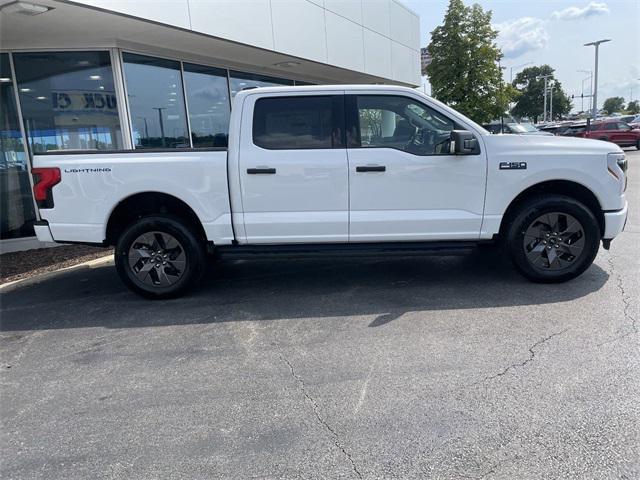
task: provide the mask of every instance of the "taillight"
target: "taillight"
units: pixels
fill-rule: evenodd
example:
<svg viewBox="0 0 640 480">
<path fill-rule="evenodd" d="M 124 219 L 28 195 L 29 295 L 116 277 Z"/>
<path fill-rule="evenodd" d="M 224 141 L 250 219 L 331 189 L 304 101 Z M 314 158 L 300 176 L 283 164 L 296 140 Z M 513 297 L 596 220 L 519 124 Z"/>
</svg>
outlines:
<svg viewBox="0 0 640 480">
<path fill-rule="evenodd" d="M 52 188 L 61 181 L 61 176 L 60 169 L 56 167 L 50 167 L 46 168 L 33 168 L 32 172 L 34 183 L 34 196 L 39 208 L 53 208 L 54 205 L 52 193 Z"/>
</svg>

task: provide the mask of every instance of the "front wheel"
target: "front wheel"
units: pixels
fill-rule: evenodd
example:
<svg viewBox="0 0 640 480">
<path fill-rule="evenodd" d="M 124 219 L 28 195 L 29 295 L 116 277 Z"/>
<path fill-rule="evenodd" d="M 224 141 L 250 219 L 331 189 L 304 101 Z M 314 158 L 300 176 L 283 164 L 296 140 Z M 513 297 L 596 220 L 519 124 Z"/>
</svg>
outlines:
<svg viewBox="0 0 640 480">
<path fill-rule="evenodd" d="M 533 281 L 547 283 L 563 282 L 576 277 L 585 271 L 593 262 L 598 251 L 601 236 L 599 224 L 593 213 L 583 204 L 569 197 L 558 195 L 551 195 L 530 200 L 523 204 L 509 225 L 507 231 L 507 245 L 513 263 L 524 276 Z"/>
<path fill-rule="evenodd" d="M 116 269 L 122 281 L 133 291 L 143 296 L 151 298 L 167 298 L 177 296 L 193 286 L 202 276 L 206 259 L 204 241 L 199 239 L 193 228 L 174 217 L 160 215 L 141 218 L 127 227 L 119 237 L 114 254 Z"/>
</svg>

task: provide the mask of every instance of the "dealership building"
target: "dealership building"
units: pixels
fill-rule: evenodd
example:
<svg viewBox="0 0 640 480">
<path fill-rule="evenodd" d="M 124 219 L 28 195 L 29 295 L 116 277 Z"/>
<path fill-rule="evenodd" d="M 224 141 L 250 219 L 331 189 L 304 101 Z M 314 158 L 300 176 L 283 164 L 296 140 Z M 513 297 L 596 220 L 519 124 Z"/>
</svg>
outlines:
<svg viewBox="0 0 640 480">
<path fill-rule="evenodd" d="M 58 150 L 114 151 L 139 149 L 206 148 L 226 145 L 231 101 L 235 93 L 247 87 L 272 85 L 379 83 L 420 86 L 419 17 L 398 0 L 49 0 L 22 1 L 0 0 L 0 252 L 39 247 L 32 228 L 37 216 L 31 191 L 30 158 L 39 152 Z"/>
</svg>

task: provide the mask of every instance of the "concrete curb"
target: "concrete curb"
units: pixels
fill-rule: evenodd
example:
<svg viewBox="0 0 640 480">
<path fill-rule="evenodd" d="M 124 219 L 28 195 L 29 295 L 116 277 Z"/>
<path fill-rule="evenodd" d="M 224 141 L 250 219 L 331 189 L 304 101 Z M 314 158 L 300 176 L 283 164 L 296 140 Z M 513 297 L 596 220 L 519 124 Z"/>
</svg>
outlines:
<svg viewBox="0 0 640 480">
<path fill-rule="evenodd" d="M 28 285 L 38 283 L 48 278 L 56 275 L 60 273 L 82 267 L 87 267 L 91 268 L 105 264 L 113 260 L 113 255 L 110 254 L 105 256 L 83 262 L 78 264 L 65 267 L 55 270 L 41 273 L 34 276 L 7 282 L 0 284 L 0 292 L 9 289 L 14 286 Z"/>
</svg>

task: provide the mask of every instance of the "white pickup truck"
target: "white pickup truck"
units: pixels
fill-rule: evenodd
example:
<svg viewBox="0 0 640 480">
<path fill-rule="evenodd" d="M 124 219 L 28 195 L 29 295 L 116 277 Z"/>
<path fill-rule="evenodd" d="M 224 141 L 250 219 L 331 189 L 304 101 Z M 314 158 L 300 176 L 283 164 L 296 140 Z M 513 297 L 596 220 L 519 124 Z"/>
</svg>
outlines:
<svg viewBox="0 0 640 480">
<path fill-rule="evenodd" d="M 414 90 L 389 86 L 317 86 L 260 88 L 242 91 L 234 99 L 227 148 L 157 150 L 53 152 L 33 156 L 34 191 L 41 219 L 35 227 L 39 240 L 114 245 L 116 268 L 124 283 L 136 292 L 151 297 L 175 296 L 194 285 L 203 272 L 208 251 L 235 256 L 333 254 L 458 254 L 484 242 L 499 241 L 519 271 L 532 281 L 561 282 L 578 276 L 592 264 L 602 240 L 605 249 L 624 228 L 627 215 L 625 154 L 613 143 L 577 138 L 489 134 L 485 129 L 449 107 Z"/>
</svg>

